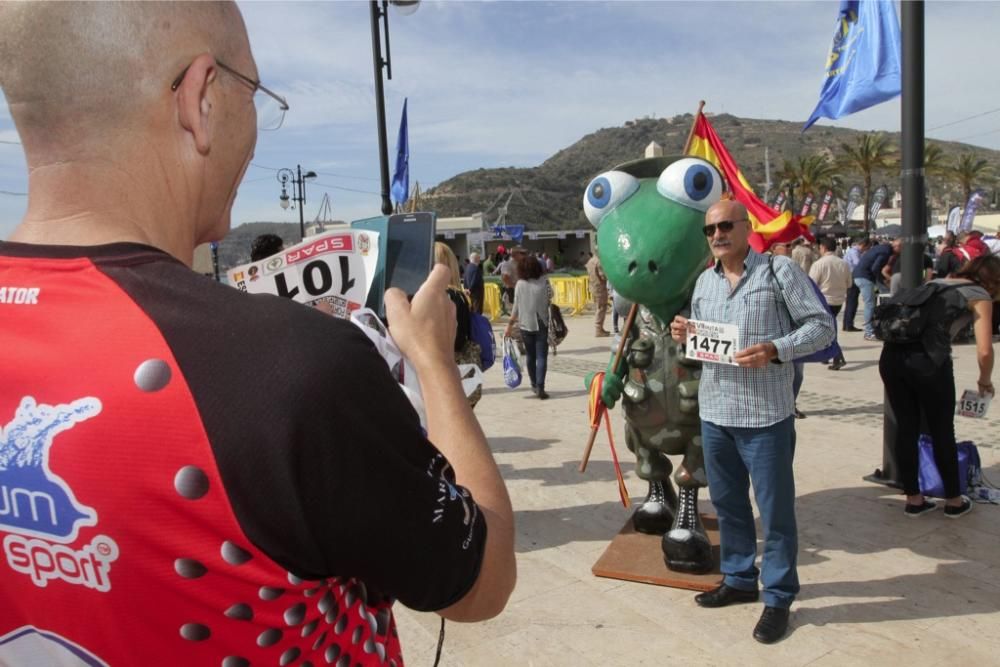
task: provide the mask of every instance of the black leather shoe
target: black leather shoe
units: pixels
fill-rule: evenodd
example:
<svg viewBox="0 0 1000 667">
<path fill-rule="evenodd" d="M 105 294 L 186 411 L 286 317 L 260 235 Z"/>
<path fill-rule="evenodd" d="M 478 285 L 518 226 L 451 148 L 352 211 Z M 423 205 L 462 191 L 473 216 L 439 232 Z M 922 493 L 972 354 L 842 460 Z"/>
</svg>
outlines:
<svg viewBox="0 0 1000 667">
<path fill-rule="evenodd" d="M 770 644 L 779 640 L 786 634 L 788 627 L 789 609 L 766 606 L 763 611 L 759 620 L 753 632 L 754 639 L 765 644 Z"/>
<path fill-rule="evenodd" d="M 714 608 L 723 607 L 731 604 L 755 602 L 759 599 L 759 594 L 758 590 L 743 590 L 730 587 L 725 584 L 721 584 L 718 588 L 695 596 L 695 601 L 699 606 L 707 608 Z"/>
</svg>

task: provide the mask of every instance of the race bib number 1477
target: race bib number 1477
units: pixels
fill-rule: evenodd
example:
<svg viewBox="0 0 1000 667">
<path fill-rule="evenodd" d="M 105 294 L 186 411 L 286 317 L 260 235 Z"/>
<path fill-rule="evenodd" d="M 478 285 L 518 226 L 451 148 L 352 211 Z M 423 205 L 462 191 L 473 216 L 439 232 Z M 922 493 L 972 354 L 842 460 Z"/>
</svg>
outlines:
<svg viewBox="0 0 1000 667">
<path fill-rule="evenodd" d="M 739 332 L 737 325 L 688 320 L 688 324 L 692 327 L 689 331 L 686 346 L 686 357 L 695 360 L 732 365 L 738 365 L 733 361 L 733 357 L 738 350 Z"/>
</svg>

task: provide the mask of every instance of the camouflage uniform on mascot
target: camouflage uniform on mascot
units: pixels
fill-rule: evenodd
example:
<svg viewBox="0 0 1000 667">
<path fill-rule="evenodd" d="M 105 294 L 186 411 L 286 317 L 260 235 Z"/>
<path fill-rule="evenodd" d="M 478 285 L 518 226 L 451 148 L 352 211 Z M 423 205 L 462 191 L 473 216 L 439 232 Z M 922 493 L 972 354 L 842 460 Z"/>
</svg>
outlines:
<svg viewBox="0 0 1000 667">
<path fill-rule="evenodd" d="M 696 157 L 643 159 L 623 164 L 594 178 L 587 187 L 583 205 L 587 216 L 597 231 L 597 251 L 609 281 L 619 296 L 641 305 L 632 329 L 621 334 L 629 338 L 616 376 L 608 367 L 600 398 L 609 409 L 622 399 L 628 448 L 636 455 L 638 476 L 648 482 L 647 498 L 632 514 L 633 525 L 638 532 L 663 535 L 662 546 L 668 568 L 686 572 L 709 572 L 714 566 L 711 547 L 697 510 L 699 488 L 706 486 L 697 398 L 701 364 L 687 360 L 670 335 L 669 324 L 676 314 L 686 312 L 698 276 L 707 265 L 709 250 L 702 231 L 705 211 L 720 199 L 724 188 L 723 178 L 713 165 Z M 671 455 L 684 456 L 675 472 L 670 459 Z M 671 484 L 671 471 L 679 491 Z"/>
</svg>

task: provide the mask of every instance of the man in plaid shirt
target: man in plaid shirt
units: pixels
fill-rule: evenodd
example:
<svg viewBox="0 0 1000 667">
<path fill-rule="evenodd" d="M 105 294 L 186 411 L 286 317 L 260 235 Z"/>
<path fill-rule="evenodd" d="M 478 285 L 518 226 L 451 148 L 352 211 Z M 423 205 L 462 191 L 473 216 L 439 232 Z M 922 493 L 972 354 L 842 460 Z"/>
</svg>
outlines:
<svg viewBox="0 0 1000 667">
<path fill-rule="evenodd" d="M 738 326 L 739 336 L 732 365 L 704 363 L 699 391 L 702 438 L 709 489 L 719 519 L 723 582 L 717 589 L 696 596 L 696 602 L 705 608 L 758 600 L 758 575 L 763 587 L 765 607 L 752 636 L 763 644 L 777 641 L 787 632 L 789 609 L 799 588 L 797 572 L 797 530 L 794 509 L 795 494 L 792 464 L 795 444 L 792 361 L 828 346 L 834 340 L 835 324 L 801 269 L 790 258 L 761 255 L 749 247 L 750 224 L 746 209 L 736 201 L 722 200 L 707 211 L 704 231 L 716 262 L 698 278 L 692 300 L 691 319 Z M 764 556 L 760 572 L 756 567 L 756 532 L 748 492 L 752 481 L 765 535 Z M 678 315 L 671 324 L 672 338 L 686 344 L 690 327 L 687 319 Z"/>
</svg>

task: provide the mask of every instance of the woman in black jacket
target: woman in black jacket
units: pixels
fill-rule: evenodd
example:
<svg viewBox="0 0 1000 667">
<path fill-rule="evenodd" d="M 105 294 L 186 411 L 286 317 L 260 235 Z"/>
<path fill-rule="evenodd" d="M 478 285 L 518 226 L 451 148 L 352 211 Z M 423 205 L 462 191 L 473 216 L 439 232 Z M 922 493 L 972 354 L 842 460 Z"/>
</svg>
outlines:
<svg viewBox="0 0 1000 667">
<path fill-rule="evenodd" d="M 927 325 L 920 342 L 904 344 L 885 343 L 878 367 L 898 424 L 894 449 L 906 499 L 905 514 L 913 519 L 937 508 L 936 503 L 929 501 L 921 494 L 918 478 L 918 444 L 921 415 L 925 418 L 933 443 L 934 459 L 945 488 L 945 515 L 950 518 L 962 516 L 972 509 L 971 501 L 960 494 L 958 458 L 954 432 L 954 417 L 956 394 L 950 342 L 954 335 L 973 322 L 979 370 L 978 389 L 980 395 L 995 394 L 991 378 L 994 360 L 991 325 L 994 301 L 1000 297 L 1000 256 L 983 256 L 969 262 L 951 278 L 931 281 L 951 286 L 963 297 L 967 307 L 949 322 L 941 321 Z M 934 299 L 946 298 L 940 292 Z"/>
</svg>

